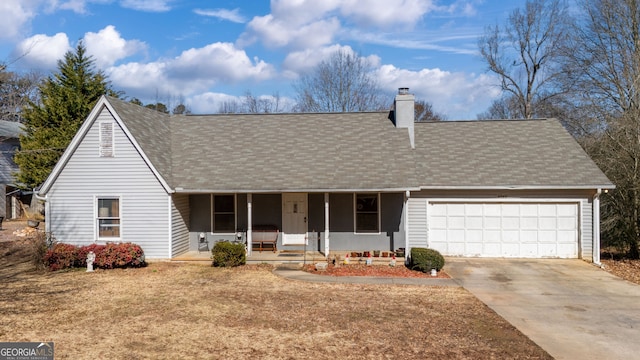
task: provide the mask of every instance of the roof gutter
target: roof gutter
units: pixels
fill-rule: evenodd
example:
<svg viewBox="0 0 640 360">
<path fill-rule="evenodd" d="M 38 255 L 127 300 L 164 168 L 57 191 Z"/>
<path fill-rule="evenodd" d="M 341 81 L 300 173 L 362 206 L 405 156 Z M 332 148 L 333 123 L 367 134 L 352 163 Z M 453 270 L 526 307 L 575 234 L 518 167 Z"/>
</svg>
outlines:
<svg viewBox="0 0 640 360">
<path fill-rule="evenodd" d="M 568 186 L 555 186 L 551 185 L 545 186 L 508 185 L 496 186 L 421 186 L 419 190 L 591 190 L 595 189 L 606 190 L 614 190 L 616 185 L 610 184 L 608 185 L 590 185 Z"/>
<path fill-rule="evenodd" d="M 263 189 L 186 189 L 178 187 L 172 191 L 178 194 L 208 194 L 212 193 L 223 194 L 251 193 L 256 194 L 263 194 L 284 193 L 289 192 L 294 193 L 326 193 L 330 192 L 335 193 L 371 192 L 395 192 L 418 191 L 421 189 L 408 187 L 398 188 L 383 188 L 361 189 L 352 188 L 336 189 L 332 189 L 328 188 L 324 189 L 271 189 L 267 190 Z"/>
</svg>

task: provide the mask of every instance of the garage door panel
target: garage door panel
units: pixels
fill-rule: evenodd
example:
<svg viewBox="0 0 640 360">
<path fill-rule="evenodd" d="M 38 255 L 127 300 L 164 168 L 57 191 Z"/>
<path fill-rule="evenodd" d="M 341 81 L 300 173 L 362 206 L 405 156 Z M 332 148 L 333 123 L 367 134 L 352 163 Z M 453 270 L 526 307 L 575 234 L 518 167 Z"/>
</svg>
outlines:
<svg viewBox="0 0 640 360">
<path fill-rule="evenodd" d="M 429 222 L 432 229 L 446 229 L 447 227 L 447 220 L 446 216 L 434 216 L 430 218 Z"/>
<path fill-rule="evenodd" d="M 539 209 L 539 215 L 542 216 L 557 216 L 557 205 L 555 204 L 540 204 L 538 205 Z"/>
<path fill-rule="evenodd" d="M 483 215 L 483 205 L 481 204 L 467 204 L 466 207 L 465 212 L 465 216 L 473 216 L 482 217 Z"/>
<path fill-rule="evenodd" d="M 520 229 L 520 218 L 516 217 L 506 217 L 502 218 L 502 229 L 509 230 L 511 230 L 516 229 L 514 230 Z"/>
<path fill-rule="evenodd" d="M 447 215 L 450 216 L 465 216 L 465 204 L 448 204 L 447 207 Z"/>
<path fill-rule="evenodd" d="M 538 252 L 538 244 L 536 243 L 522 243 L 520 249 L 521 253 L 520 255 L 524 257 L 532 257 L 537 256 Z"/>
<path fill-rule="evenodd" d="M 501 204 L 501 212 L 502 216 L 520 216 L 520 211 L 521 205 L 519 204 Z"/>
<path fill-rule="evenodd" d="M 539 224 L 539 228 L 545 230 L 553 230 L 557 228 L 557 220 L 554 216 L 553 218 L 549 217 L 541 217 L 538 222 Z"/>
<path fill-rule="evenodd" d="M 465 217 L 463 216 L 449 216 L 447 222 L 447 227 L 451 229 L 465 229 Z"/>
<path fill-rule="evenodd" d="M 487 229 L 497 230 L 501 229 L 501 218 L 499 217 L 485 217 L 483 221 L 484 225 L 484 228 Z"/>
<path fill-rule="evenodd" d="M 557 228 L 561 230 L 571 230 L 575 229 L 576 225 L 576 219 L 575 217 L 571 218 L 563 217 L 557 219 Z"/>
<path fill-rule="evenodd" d="M 538 231 L 536 230 L 521 230 L 520 235 L 520 241 L 523 243 L 534 243 L 534 244 L 538 242 Z"/>
<path fill-rule="evenodd" d="M 577 203 L 521 203 L 513 202 L 491 203 L 474 202 L 464 203 L 430 202 L 428 211 L 429 215 L 429 245 L 447 255 L 510 257 L 577 257 L 578 249 L 579 208 Z"/>
<path fill-rule="evenodd" d="M 525 216 L 520 219 L 520 223 L 521 229 L 531 230 L 535 230 L 538 229 L 538 218 L 536 217 Z"/>
<path fill-rule="evenodd" d="M 574 231 L 568 230 L 560 230 L 556 232 L 557 241 L 558 243 L 567 244 L 571 244 L 573 245 L 576 241 L 575 235 L 576 235 Z"/>
<path fill-rule="evenodd" d="M 483 220 L 482 216 L 470 216 L 472 217 L 467 217 L 466 220 L 465 227 L 468 229 L 481 230 L 483 227 Z"/>
</svg>

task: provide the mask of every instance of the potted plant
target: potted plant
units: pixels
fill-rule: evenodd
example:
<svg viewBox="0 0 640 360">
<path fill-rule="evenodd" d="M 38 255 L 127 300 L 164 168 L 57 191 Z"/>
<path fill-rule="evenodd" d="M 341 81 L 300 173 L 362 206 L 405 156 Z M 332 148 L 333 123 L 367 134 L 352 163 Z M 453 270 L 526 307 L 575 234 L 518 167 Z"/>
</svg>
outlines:
<svg viewBox="0 0 640 360">
<path fill-rule="evenodd" d="M 373 253 L 373 257 L 380 257 L 380 255 L 381 251 L 379 250 L 374 250 Z"/>
</svg>

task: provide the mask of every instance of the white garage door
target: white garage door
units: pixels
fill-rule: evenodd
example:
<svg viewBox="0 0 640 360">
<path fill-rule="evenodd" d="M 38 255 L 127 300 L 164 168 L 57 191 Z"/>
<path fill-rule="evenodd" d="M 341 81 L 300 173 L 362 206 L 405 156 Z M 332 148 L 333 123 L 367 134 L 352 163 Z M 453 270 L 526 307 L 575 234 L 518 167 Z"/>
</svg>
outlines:
<svg viewBox="0 0 640 360">
<path fill-rule="evenodd" d="M 435 202 L 429 204 L 428 212 L 429 216 L 429 246 L 447 255 L 498 257 L 523 257 L 527 258 L 544 257 L 578 258 L 578 205 L 574 203 L 459 203 Z"/>
</svg>

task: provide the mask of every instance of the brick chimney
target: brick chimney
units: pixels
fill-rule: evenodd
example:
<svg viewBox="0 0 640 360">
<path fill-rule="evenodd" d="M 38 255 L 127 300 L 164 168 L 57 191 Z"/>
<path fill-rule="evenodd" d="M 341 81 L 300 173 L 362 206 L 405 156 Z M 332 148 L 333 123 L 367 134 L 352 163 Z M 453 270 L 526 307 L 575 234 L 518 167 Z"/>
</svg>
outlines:
<svg viewBox="0 0 640 360">
<path fill-rule="evenodd" d="M 394 123 L 397 128 L 407 128 L 408 130 L 411 147 L 415 149 L 414 136 L 414 130 L 415 112 L 414 108 L 415 104 L 415 96 L 409 93 L 409 88 L 399 88 L 394 101 Z"/>
</svg>

